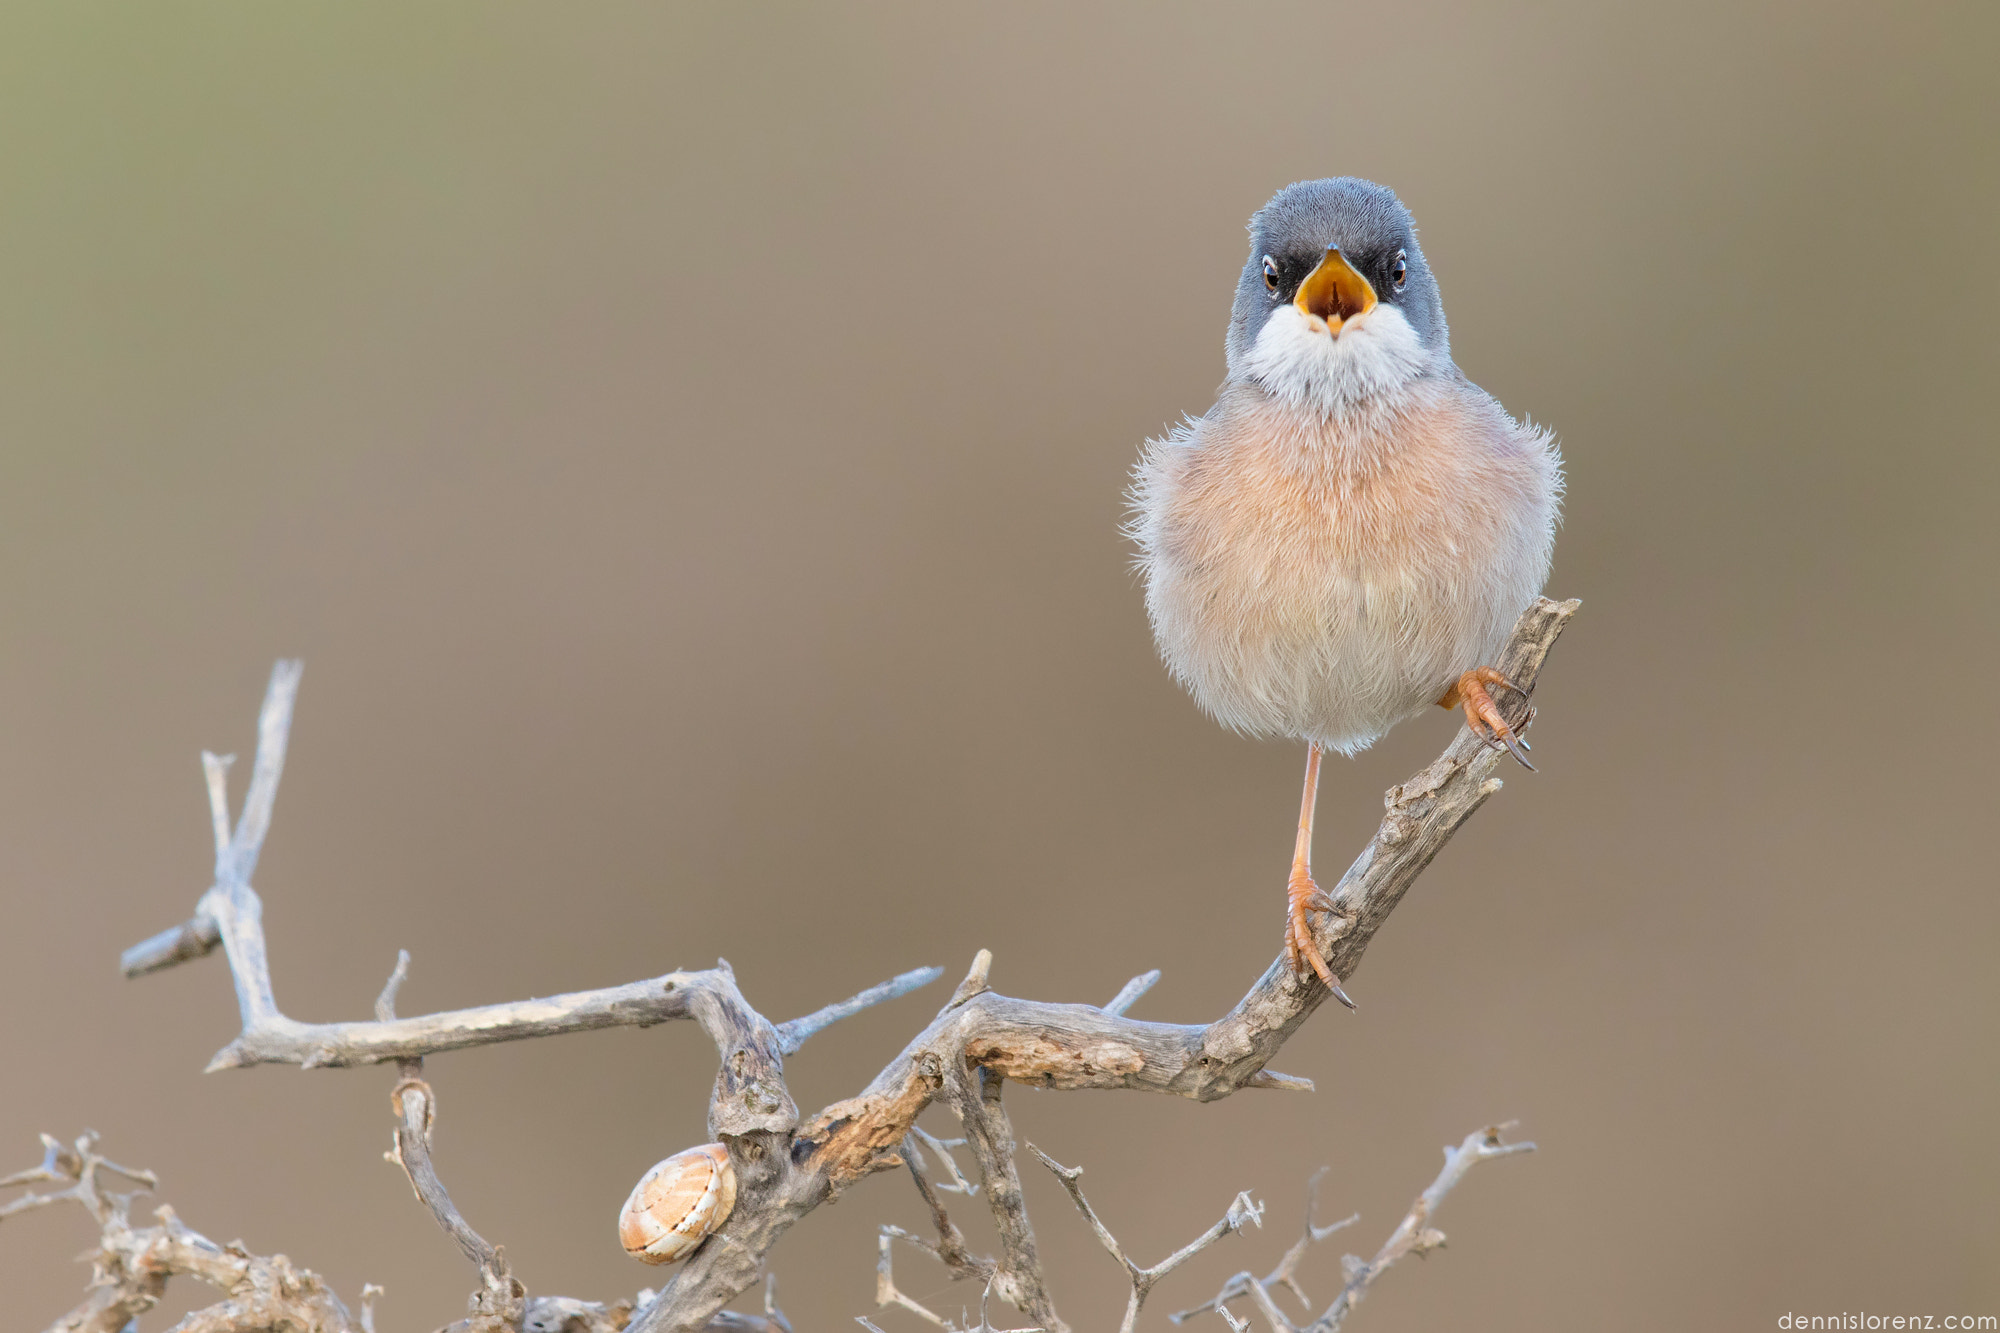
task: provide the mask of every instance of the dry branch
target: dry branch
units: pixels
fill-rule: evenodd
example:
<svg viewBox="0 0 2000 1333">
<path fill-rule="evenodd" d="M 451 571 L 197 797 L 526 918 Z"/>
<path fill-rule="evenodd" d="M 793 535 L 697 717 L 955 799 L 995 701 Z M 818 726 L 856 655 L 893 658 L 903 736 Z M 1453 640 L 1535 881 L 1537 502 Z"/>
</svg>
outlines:
<svg viewBox="0 0 2000 1333">
<path fill-rule="evenodd" d="M 1240 1232 L 1247 1223 L 1262 1226 L 1262 1209 L 1246 1191 L 1239 1193 L 1222 1219 L 1196 1239 L 1150 1268 L 1142 1268 L 1129 1257 L 1089 1204 L 1078 1183 L 1084 1169 L 1063 1167 L 1031 1143 L 1027 1146 L 1060 1181 L 1104 1248 L 1127 1270 L 1132 1289 L 1119 1333 L 1133 1333 L 1141 1307 L 1154 1286 L 1172 1271 L 1225 1236 Z"/>
<path fill-rule="evenodd" d="M 1511 1123 L 1473 1131 L 1458 1146 L 1444 1148 L 1445 1166 L 1433 1183 L 1420 1194 L 1412 1207 L 1372 1260 L 1361 1262 L 1348 1255 L 1342 1260 L 1347 1278 L 1342 1291 L 1325 1313 L 1309 1327 L 1308 1333 L 1335 1333 L 1377 1278 L 1398 1260 L 1411 1254 L 1422 1255 L 1446 1245 L 1445 1234 L 1428 1225 L 1440 1205 L 1473 1165 L 1511 1155 L 1536 1151 L 1533 1142 L 1505 1144 L 1501 1136 Z"/>
<path fill-rule="evenodd" d="M 1160 969 L 1154 969 L 1133 978 L 1126 984 L 1114 998 L 1103 1007 L 1104 1012 L 1113 1016 L 1123 1016 L 1131 1006 L 1157 983 L 1162 975 Z"/>
<path fill-rule="evenodd" d="M 1211 1301 L 1170 1316 L 1176 1325 L 1201 1313 L 1217 1312 L 1238 1333 L 1250 1326 L 1229 1311 L 1228 1302 L 1248 1298 L 1274 1333 L 1336 1333 L 1373 1284 L 1389 1267 L 1410 1254 L 1423 1255 L 1445 1246 L 1446 1236 L 1429 1224 L 1444 1199 L 1476 1163 L 1536 1150 L 1532 1142 L 1505 1144 L 1501 1138 L 1512 1122 L 1475 1131 L 1457 1145 L 1444 1147 L 1445 1165 L 1437 1178 L 1423 1191 L 1371 1261 L 1352 1255 L 1343 1256 L 1344 1287 L 1324 1312 L 1301 1329 L 1276 1303 L 1275 1291 L 1282 1286 L 1309 1311 L 1313 1304 L 1296 1277 L 1297 1264 L 1311 1246 L 1358 1220 L 1358 1214 L 1324 1228 L 1313 1224 L 1318 1182 L 1325 1173 L 1324 1168 L 1310 1179 L 1305 1233 L 1270 1274 L 1260 1280 L 1247 1271 L 1234 1275 Z"/>
<path fill-rule="evenodd" d="M 880 1238 L 880 1256 L 878 1260 L 878 1310 L 899 1306 L 916 1314 L 945 1333 L 1048 1333 L 1044 1328 L 1032 1327 L 1009 1330 L 998 1330 L 990 1322 L 989 1308 L 992 1286 L 990 1281 L 982 1293 L 979 1324 L 955 1325 L 948 1319 L 937 1315 L 901 1293 L 895 1287 L 890 1269 L 890 1242 L 892 1238 L 913 1239 L 892 1227 L 885 1227 Z M 855 1322 L 871 1333 L 884 1333 L 881 1328 L 866 1316 L 855 1316 Z"/>
<path fill-rule="evenodd" d="M 1220 1313 L 1234 1325 L 1234 1320 L 1226 1308 L 1228 1302 L 1248 1295 L 1252 1284 L 1262 1286 L 1268 1295 L 1272 1288 L 1282 1287 L 1294 1295 L 1302 1307 L 1310 1308 L 1312 1303 L 1296 1276 L 1298 1265 L 1312 1245 L 1360 1221 L 1358 1213 L 1323 1227 L 1316 1224 L 1319 1184 L 1330 1168 L 1322 1167 L 1308 1179 L 1305 1223 L 1302 1235 L 1285 1254 L 1276 1268 L 1261 1280 L 1246 1271 L 1231 1278 L 1217 1295 L 1205 1304 L 1172 1314 L 1171 1321 L 1178 1324 L 1197 1314 L 1214 1311 Z"/>
<path fill-rule="evenodd" d="M 283 1015 L 273 995 L 258 898 L 250 883 L 275 798 L 299 675 L 298 663 L 280 662 L 260 714 L 258 753 L 242 814 L 230 833 L 226 792 L 227 761 L 205 754 L 216 843 L 216 878 L 189 921 L 127 951 L 122 965 L 134 975 L 201 955 L 220 941 L 238 993 L 243 1031 L 211 1061 L 211 1069 L 274 1061 L 310 1067 L 408 1060 L 469 1045 L 692 1017 L 714 1041 L 722 1060 L 710 1106 L 710 1129 L 729 1147 L 738 1178 L 737 1208 L 631 1324 L 635 1333 L 701 1329 L 762 1277 L 768 1251 L 794 1222 L 868 1174 L 902 1165 L 916 1117 L 942 1098 L 962 1120 L 1005 1251 L 989 1287 L 1055 1333 L 1064 1329 L 1047 1295 L 1012 1161 L 1012 1133 L 999 1096 L 1006 1079 L 1046 1088 L 1127 1088 L 1211 1101 L 1245 1088 L 1310 1090 L 1309 1081 L 1269 1071 L 1265 1065 L 1330 992 L 1314 978 L 1299 979 L 1281 954 L 1232 1011 L 1205 1026 L 1142 1022 L 1123 1016 L 1153 979 L 1138 977 L 1107 1005 L 1056 1004 L 1005 997 L 989 987 L 991 955 L 982 951 L 950 1002 L 861 1093 L 802 1120 L 784 1082 L 782 1059 L 825 1024 L 935 979 L 934 968 L 911 972 L 793 1022 L 772 1025 L 743 998 L 726 963 L 606 989 L 403 1019 L 309 1025 Z M 1315 945 L 1337 976 L 1351 980 L 1370 941 L 1415 879 L 1468 817 L 1499 788 L 1499 754 L 1463 728 L 1439 760 L 1387 794 L 1387 813 L 1373 839 L 1331 893 L 1336 910 L 1316 922 Z M 1541 599 L 1522 616 L 1496 666 L 1531 692 L 1545 656 L 1579 605 Z M 1531 710 L 1511 694 L 1503 707 L 1518 729 Z"/>
<path fill-rule="evenodd" d="M 64 1189 L 38 1194 L 31 1191 L 0 1210 L 0 1218 L 61 1202 L 75 1202 L 91 1215 L 100 1231 L 97 1249 L 90 1254 L 92 1277 L 88 1298 L 49 1327 L 48 1333 L 117 1333 L 160 1302 L 171 1277 L 190 1276 L 223 1292 L 224 1300 L 192 1314 L 175 1326 L 175 1333 L 233 1333 L 238 1330 L 309 1329 L 319 1333 L 369 1333 L 371 1293 L 363 1292 L 363 1318 L 358 1323 L 316 1273 L 295 1267 L 285 1256 L 257 1257 L 236 1244 L 221 1246 L 184 1226 L 169 1206 L 156 1209 L 157 1226 L 134 1229 L 128 1211 L 138 1191 L 118 1192 L 106 1188 L 102 1176 L 114 1173 L 149 1189 L 158 1186 L 153 1173 L 121 1167 L 96 1152 L 96 1135 L 88 1131 L 68 1147 L 44 1133 L 42 1164 L 0 1180 L 0 1187 L 65 1182 Z"/>
<path fill-rule="evenodd" d="M 503 1251 L 488 1242 L 462 1217 L 431 1160 L 431 1138 L 436 1119 L 436 1095 L 423 1077 L 421 1059 L 400 1061 L 400 1079 L 391 1092 L 391 1103 L 400 1120 L 388 1158 L 403 1169 L 415 1193 L 475 1267 L 480 1282 L 469 1302 L 468 1319 L 452 1327 L 466 1333 L 507 1333 L 521 1328 L 526 1310 L 526 1289 L 512 1274 Z M 404 949 L 374 1006 L 377 1021 L 394 1021 L 396 996 L 409 971 L 410 954 Z M 588 1315 L 580 1310 L 577 1315 L 587 1321 Z"/>
</svg>

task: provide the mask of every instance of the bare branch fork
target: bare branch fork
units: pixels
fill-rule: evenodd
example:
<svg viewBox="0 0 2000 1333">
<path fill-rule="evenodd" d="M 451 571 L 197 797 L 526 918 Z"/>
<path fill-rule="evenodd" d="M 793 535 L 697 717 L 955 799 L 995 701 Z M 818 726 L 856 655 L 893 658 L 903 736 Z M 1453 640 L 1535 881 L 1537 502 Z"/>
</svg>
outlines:
<svg viewBox="0 0 2000 1333">
<path fill-rule="evenodd" d="M 211 1070 L 271 1062 L 316 1067 L 404 1061 L 474 1045 L 691 1017 L 717 1045 L 721 1066 L 710 1103 L 709 1128 L 728 1146 L 739 1182 L 735 1212 L 631 1323 L 634 1333 L 702 1329 L 762 1277 L 769 1250 L 793 1223 L 861 1178 L 916 1159 L 909 1135 L 920 1112 L 940 1100 L 960 1118 L 1003 1244 L 988 1287 L 1051 1333 L 1067 1333 L 1047 1294 L 1013 1163 L 1013 1134 L 1000 1097 L 1006 1080 L 1047 1088 L 1127 1088 L 1211 1101 L 1248 1087 L 1309 1091 L 1312 1083 L 1266 1069 L 1284 1042 L 1330 994 L 1316 979 L 1298 979 L 1281 954 L 1231 1011 L 1207 1025 L 1154 1024 L 1124 1016 L 1158 974 L 1135 978 L 1107 1005 L 1058 1004 L 1005 997 L 988 987 L 991 956 L 983 952 L 946 1006 L 861 1093 L 802 1119 L 784 1081 L 782 1059 L 830 1022 L 935 980 L 938 969 L 915 970 L 805 1017 L 773 1025 L 744 999 L 727 964 L 603 989 L 405 1018 L 386 1010 L 372 1022 L 304 1023 L 282 1014 L 273 995 L 258 896 L 250 885 L 277 791 L 300 668 L 287 660 L 275 668 L 260 717 L 258 750 L 242 812 L 231 832 L 226 793 L 227 760 L 204 754 L 216 846 L 215 878 L 190 920 L 125 951 L 122 967 L 132 977 L 224 948 L 238 995 L 243 1030 L 210 1063 Z M 1387 812 L 1374 837 L 1330 894 L 1336 909 L 1315 924 L 1315 945 L 1336 976 L 1352 978 L 1370 941 L 1416 878 L 1469 816 L 1500 788 L 1497 753 L 1463 728 L 1439 759 L 1386 795 Z M 1520 619 L 1496 666 L 1527 690 L 1578 603 L 1540 599 Z M 404 1166 L 415 1156 L 412 1113 L 429 1115 L 435 1099 L 403 1082 L 396 1093 Z M 1510 695 L 1506 708 L 1515 727 L 1526 725 L 1528 703 Z"/>
<path fill-rule="evenodd" d="M 1274 1299 L 1276 1289 L 1288 1290 L 1309 1313 L 1313 1304 L 1296 1277 L 1297 1266 L 1312 1245 L 1359 1221 L 1357 1214 L 1323 1228 L 1314 1224 L 1318 1184 L 1326 1170 L 1315 1173 L 1308 1184 L 1308 1204 L 1304 1233 L 1270 1274 L 1260 1280 L 1248 1271 L 1235 1274 L 1209 1302 L 1170 1316 L 1177 1325 L 1201 1313 L 1216 1312 L 1238 1333 L 1250 1326 L 1231 1312 L 1227 1303 L 1248 1297 L 1274 1333 L 1336 1333 L 1382 1273 L 1410 1253 L 1422 1256 L 1445 1246 L 1446 1235 L 1429 1224 L 1445 1198 L 1474 1164 L 1537 1149 L 1533 1142 L 1506 1143 L 1501 1139 L 1511 1123 L 1475 1130 L 1458 1145 L 1444 1147 L 1445 1165 L 1437 1178 L 1423 1191 L 1371 1261 L 1352 1255 L 1343 1256 L 1344 1287 L 1325 1311 L 1302 1328 L 1283 1312 Z M 1073 1189 L 1079 1208 L 1086 1208 L 1079 1194 Z"/>
<path fill-rule="evenodd" d="M 87 1130 L 71 1147 L 44 1133 L 41 1164 L 0 1180 L 0 1188 L 64 1182 L 65 1188 L 44 1193 L 28 1192 L 0 1209 L 0 1218 L 61 1202 L 75 1202 L 90 1214 L 100 1229 L 98 1248 L 89 1256 L 94 1269 L 87 1299 L 51 1325 L 47 1333 L 118 1333 L 160 1302 L 170 1278 L 187 1275 L 220 1291 L 225 1299 L 177 1323 L 174 1333 L 248 1333 L 252 1330 L 310 1329 L 320 1333 L 373 1333 L 372 1306 L 380 1288 L 364 1287 L 359 1322 L 315 1273 L 294 1267 L 285 1256 L 257 1257 L 235 1243 L 223 1247 L 184 1226 L 169 1206 L 156 1209 L 157 1226 L 133 1228 L 128 1214 L 133 1198 L 158 1184 L 152 1173 L 119 1166 L 96 1151 L 97 1136 Z M 119 1193 L 106 1187 L 106 1175 L 121 1176 L 145 1189 Z M 611 1333 L 589 1327 L 578 1333 Z"/>
<path fill-rule="evenodd" d="M 1241 1231 L 1247 1223 L 1262 1227 L 1263 1208 L 1245 1191 L 1238 1194 L 1223 1218 L 1192 1242 L 1150 1268 L 1142 1268 L 1129 1257 L 1086 1200 L 1079 1184 L 1084 1169 L 1064 1167 L 1030 1143 L 1029 1148 L 1060 1181 L 1104 1248 L 1125 1267 L 1133 1287 L 1119 1333 L 1133 1333 L 1141 1306 L 1157 1282 L 1223 1237 Z"/>
</svg>

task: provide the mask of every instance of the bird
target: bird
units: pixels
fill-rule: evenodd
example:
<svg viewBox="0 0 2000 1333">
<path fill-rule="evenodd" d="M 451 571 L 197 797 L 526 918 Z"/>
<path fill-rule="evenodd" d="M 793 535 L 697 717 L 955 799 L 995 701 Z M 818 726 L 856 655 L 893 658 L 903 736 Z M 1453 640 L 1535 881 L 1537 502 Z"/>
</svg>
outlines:
<svg viewBox="0 0 2000 1333">
<path fill-rule="evenodd" d="M 1524 742 L 1496 706 L 1494 691 L 1522 692 L 1492 662 L 1548 576 L 1564 484 L 1562 456 L 1550 430 L 1515 418 L 1455 365 L 1439 287 L 1420 247 L 1412 214 L 1391 189 L 1354 176 L 1291 183 L 1251 216 L 1249 256 L 1237 284 L 1226 340 L 1226 377 L 1210 409 L 1145 442 L 1130 480 L 1127 523 L 1157 649 L 1170 673 L 1212 719 L 1243 735 L 1304 740 L 1308 759 L 1286 901 L 1285 952 L 1295 975 L 1308 984 L 1314 974 L 1344 1004 L 1355 1005 L 1312 940 L 1311 913 L 1339 911 L 1311 878 L 1312 824 L 1323 752 L 1353 756 L 1431 705 L 1461 709 L 1474 734 L 1531 769 Z"/>
</svg>

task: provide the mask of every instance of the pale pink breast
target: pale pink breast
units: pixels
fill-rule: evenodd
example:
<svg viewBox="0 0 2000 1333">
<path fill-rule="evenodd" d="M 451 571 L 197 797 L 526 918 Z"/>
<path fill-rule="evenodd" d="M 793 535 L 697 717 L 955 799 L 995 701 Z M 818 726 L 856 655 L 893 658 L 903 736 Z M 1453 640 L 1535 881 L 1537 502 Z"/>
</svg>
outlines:
<svg viewBox="0 0 2000 1333">
<path fill-rule="evenodd" d="M 1149 448 L 1135 487 L 1149 607 L 1164 658 L 1202 705 L 1226 724 L 1252 733 L 1306 736 L 1344 750 L 1356 749 L 1436 698 L 1456 675 L 1492 651 L 1546 576 L 1560 466 L 1544 436 L 1519 427 L 1477 388 L 1446 382 L 1408 400 L 1402 411 L 1355 415 L 1333 425 L 1301 416 L 1252 388 L 1233 387 L 1201 423 Z"/>
</svg>

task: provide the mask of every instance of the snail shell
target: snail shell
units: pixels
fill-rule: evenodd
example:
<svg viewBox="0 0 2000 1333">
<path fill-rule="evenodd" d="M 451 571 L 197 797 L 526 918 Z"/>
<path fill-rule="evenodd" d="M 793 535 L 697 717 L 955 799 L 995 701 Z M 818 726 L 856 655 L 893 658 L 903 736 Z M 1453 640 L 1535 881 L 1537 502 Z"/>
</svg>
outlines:
<svg viewBox="0 0 2000 1333">
<path fill-rule="evenodd" d="M 628 1254 L 648 1264 L 666 1264 L 683 1258 L 728 1219 L 736 1199 L 736 1181 L 728 1150 L 718 1142 L 682 1151 L 656 1164 L 641 1177 L 622 1209 L 619 1222 L 620 1239 Z"/>
</svg>

